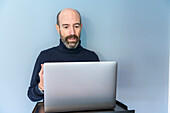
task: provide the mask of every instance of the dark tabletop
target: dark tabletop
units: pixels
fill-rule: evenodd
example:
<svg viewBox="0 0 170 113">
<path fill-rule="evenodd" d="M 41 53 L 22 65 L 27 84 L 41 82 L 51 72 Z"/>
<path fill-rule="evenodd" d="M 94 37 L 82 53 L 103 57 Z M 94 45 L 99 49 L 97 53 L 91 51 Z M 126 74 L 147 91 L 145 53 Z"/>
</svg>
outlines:
<svg viewBox="0 0 170 113">
<path fill-rule="evenodd" d="M 112 110 L 99 110 L 95 111 L 97 110 L 93 111 L 82 111 L 80 112 L 81 111 L 77 112 L 69 112 L 72 113 L 135 113 L 135 110 L 128 110 L 127 106 L 118 101 L 116 101 L 116 107 Z M 33 112 L 31 113 L 45 113 L 44 110 L 44 103 L 42 102 L 38 102 L 33 110 Z M 47 112 L 50 113 L 55 113 L 53 112 Z"/>
</svg>

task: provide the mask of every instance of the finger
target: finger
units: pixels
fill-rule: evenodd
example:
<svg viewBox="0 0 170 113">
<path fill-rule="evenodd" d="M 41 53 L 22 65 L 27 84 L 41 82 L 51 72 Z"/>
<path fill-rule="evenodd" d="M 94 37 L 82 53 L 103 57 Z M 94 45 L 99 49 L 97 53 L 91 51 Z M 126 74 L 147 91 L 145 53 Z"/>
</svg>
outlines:
<svg viewBox="0 0 170 113">
<path fill-rule="evenodd" d="M 42 75 L 44 71 L 43 70 L 43 64 L 41 64 L 41 65 Z"/>
<path fill-rule="evenodd" d="M 41 69 L 39 73 L 39 75 L 41 75 L 42 77 L 43 71 L 43 64 L 41 64 Z"/>
<path fill-rule="evenodd" d="M 41 64 L 42 69 L 43 67 L 43 65 L 45 64 Z"/>
</svg>

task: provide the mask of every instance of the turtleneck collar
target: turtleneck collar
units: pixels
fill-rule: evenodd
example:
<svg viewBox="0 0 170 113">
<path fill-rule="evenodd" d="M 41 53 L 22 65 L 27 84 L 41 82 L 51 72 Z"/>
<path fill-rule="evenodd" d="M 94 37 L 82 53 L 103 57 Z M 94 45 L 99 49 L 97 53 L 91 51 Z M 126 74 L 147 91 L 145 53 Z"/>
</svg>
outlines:
<svg viewBox="0 0 170 113">
<path fill-rule="evenodd" d="M 83 49 L 80 44 L 81 44 L 81 40 L 79 43 L 77 47 L 78 48 L 73 49 L 69 49 L 65 46 L 61 40 L 60 38 L 60 42 L 59 47 L 62 52 L 73 53 L 78 53 Z"/>
</svg>

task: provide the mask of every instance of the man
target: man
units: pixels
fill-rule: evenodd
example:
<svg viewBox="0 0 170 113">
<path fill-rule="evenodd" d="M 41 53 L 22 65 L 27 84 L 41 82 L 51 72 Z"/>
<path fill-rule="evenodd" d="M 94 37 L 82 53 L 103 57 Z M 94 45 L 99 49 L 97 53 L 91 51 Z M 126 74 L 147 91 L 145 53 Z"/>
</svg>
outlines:
<svg viewBox="0 0 170 113">
<path fill-rule="evenodd" d="M 80 39 L 82 27 L 81 18 L 80 13 L 76 10 L 68 8 L 59 12 L 57 16 L 57 21 L 56 28 L 60 36 L 60 44 L 56 47 L 51 48 L 47 50 L 42 51 L 39 55 L 35 64 L 29 89 L 28 90 L 28 96 L 31 101 L 38 101 L 43 99 L 44 97 L 44 93 L 43 95 L 44 89 L 43 70 L 43 64 L 46 62 L 76 62 L 95 61 L 99 61 L 99 59 L 97 55 L 93 52 L 83 48 L 80 44 Z M 75 71 L 77 70 L 72 70 Z"/>
</svg>

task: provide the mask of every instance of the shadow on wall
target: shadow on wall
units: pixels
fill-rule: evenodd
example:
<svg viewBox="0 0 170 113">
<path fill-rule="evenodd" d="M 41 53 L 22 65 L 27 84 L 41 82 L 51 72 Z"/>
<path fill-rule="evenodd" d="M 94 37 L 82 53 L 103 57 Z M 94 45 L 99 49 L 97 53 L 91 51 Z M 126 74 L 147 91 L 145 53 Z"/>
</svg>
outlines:
<svg viewBox="0 0 170 113">
<path fill-rule="evenodd" d="M 87 37 L 85 28 L 83 26 L 81 34 L 81 43 L 82 47 L 87 48 Z"/>
<path fill-rule="evenodd" d="M 82 18 L 83 28 L 82 26 L 81 37 L 81 45 L 85 48 L 87 48 L 87 37 L 86 30 L 84 24 L 85 22 L 86 24 L 86 18 L 84 17 L 80 17 Z M 82 15 L 81 14 L 81 16 L 82 16 Z"/>
</svg>

